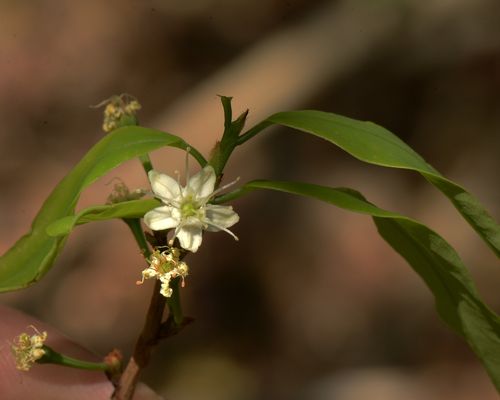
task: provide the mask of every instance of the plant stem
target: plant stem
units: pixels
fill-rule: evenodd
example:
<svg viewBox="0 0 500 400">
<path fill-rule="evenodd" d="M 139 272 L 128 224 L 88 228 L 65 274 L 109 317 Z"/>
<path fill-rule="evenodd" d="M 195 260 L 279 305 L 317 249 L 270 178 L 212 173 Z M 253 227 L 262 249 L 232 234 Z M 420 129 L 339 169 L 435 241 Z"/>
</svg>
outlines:
<svg viewBox="0 0 500 400">
<path fill-rule="evenodd" d="M 167 299 L 167 303 L 169 307 L 170 312 L 173 317 L 174 321 L 176 325 L 180 326 L 184 319 L 181 306 L 179 288 L 179 284 L 180 278 L 175 278 L 171 283 L 172 293 L 171 297 Z"/>
<path fill-rule="evenodd" d="M 153 168 L 149 154 L 145 154 L 141 156 L 140 155 L 139 159 L 146 173 L 147 175 L 149 171 L 153 169 Z"/>
<path fill-rule="evenodd" d="M 145 322 L 141 333 L 136 343 L 133 354 L 120 378 L 112 398 L 116 400 L 130 400 L 133 396 L 140 372 L 148 363 L 153 349 L 160 340 L 177 333 L 191 320 L 189 319 L 184 319 L 180 302 L 179 289 L 179 279 L 175 279 L 172 283 L 173 294 L 169 299 L 160 294 L 161 286 L 161 282 L 157 280 L 154 287 Z M 131 230 L 137 243 L 143 254 L 147 259 L 151 254 L 143 231 L 139 219 L 124 219 Z M 170 313 L 170 317 L 164 324 L 162 321 L 165 307 L 168 302 Z"/>
<path fill-rule="evenodd" d="M 209 163 L 214 168 L 217 178 L 217 187 L 220 182 L 224 168 L 231 154 L 237 145 L 238 137 L 245 124 L 248 113 L 248 110 L 244 111 L 236 120 L 232 121 L 232 114 L 231 97 L 221 96 L 220 97 L 224 113 L 224 131 L 221 139 L 215 146 L 211 153 Z"/>
<path fill-rule="evenodd" d="M 161 281 L 156 281 L 146 319 L 144 326 L 135 346 L 133 354 L 120 378 L 118 385 L 112 398 L 116 400 L 130 400 L 133 395 L 141 369 L 145 367 L 149 361 L 152 349 L 157 343 L 160 337 L 161 327 L 161 323 L 166 302 L 166 298 L 160 294 L 161 285 Z"/>
<path fill-rule="evenodd" d="M 151 255 L 151 251 L 149 249 L 140 221 L 140 219 L 136 218 L 124 218 L 123 220 L 129 227 L 144 257 L 147 258 Z"/>
<path fill-rule="evenodd" d="M 37 363 L 43 364 L 47 363 L 60 365 L 80 369 L 98 371 L 105 371 L 109 372 L 112 368 L 110 365 L 103 362 L 92 362 L 76 359 L 57 352 L 48 346 L 44 345 L 43 348 L 45 352 L 44 356 L 41 359 L 37 360 Z"/>
<path fill-rule="evenodd" d="M 253 137 L 264 129 L 273 124 L 273 123 L 267 120 L 264 120 L 253 127 L 238 137 L 237 144 L 238 145 L 240 145 L 244 143 Z"/>
<path fill-rule="evenodd" d="M 175 279 L 172 283 L 172 296 L 168 299 L 160 293 L 161 287 L 161 281 L 156 280 L 143 328 L 135 345 L 134 351 L 124 371 L 120 377 L 113 394 L 112 399 L 117 400 L 130 400 L 133 396 L 140 372 L 148 363 L 153 349 L 160 340 L 176 334 L 185 326 L 192 321 L 192 319 L 183 317 L 179 293 L 179 279 Z M 147 258 L 151 256 L 151 253 L 139 219 L 136 218 L 122 219 L 129 227 L 144 257 Z M 153 169 L 149 156 L 145 155 L 140 158 L 142 164 L 146 173 Z M 169 308 L 170 314 L 168 319 L 162 323 L 164 311 L 167 304 Z M 204 159 L 200 154 L 196 152 L 195 156 L 200 162 L 200 158 L 206 163 Z"/>
</svg>

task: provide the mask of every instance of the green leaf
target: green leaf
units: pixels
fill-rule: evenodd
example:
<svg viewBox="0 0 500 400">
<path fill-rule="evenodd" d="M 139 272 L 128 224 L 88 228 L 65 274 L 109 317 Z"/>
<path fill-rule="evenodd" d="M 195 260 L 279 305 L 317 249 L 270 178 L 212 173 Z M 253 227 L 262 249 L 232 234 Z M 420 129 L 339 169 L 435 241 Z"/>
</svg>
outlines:
<svg viewBox="0 0 500 400">
<path fill-rule="evenodd" d="M 30 232 L 18 240 L 0 259 L 0 292 L 19 289 L 27 286 L 39 280 L 48 270 L 63 247 L 66 240 L 66 236 L 50 237 L 45 230 L 53 222 L 72 215 L 82 190 L 104 174 L 125 161 L 137 157 L 164 146 L 169 146 L 186 149 L 189 145 L 179 137 L 155 130 L 136 126 L 130 126 L 118 129 L 107 135 L 91 149 L 66 177 L 56 186 L 43 205 L 33 222 Z M 190 154 L 196 158 L 202 166 L 206 164 L 206 160 L 190 145 Z"/>
<path fill-rule="evenodd" d="M 52 237 L 69 235 L 75 226 L 90 222 L 107 220 L 112 219 L 142 218 L 145 213 L 150 210 L 161 205 L 161 201 L 154 199 L 142 199 L 116 203 L 117 204 L 95 206 L 86 208 L 75 215 L 71 215 L 60 219 L 48 225 L 46 231 L 48 235 Z"/>
<path fill-rule="evenodd" d="M 380 234 L 399 254 L 403 256 L 425 283 L 434 295 L 437 309 L 441 317 L 451 328 L 465 339 L 484 365 L 497 389 L 500 391 L 500 318 L 481 301 L 467 269 L 454 249 L 440 236 L 425 225 L 404 216 L 381 209 L 365 200 L 361 194 L 351 189 L 339 188 L 335 189 L 311 184 L 286 182 L 266 181 L 251 181 L 243 186 L 237 195 L 256 189 L 267 189 L 314 198 L 334 205 L 347 210 L 372 216 Z"/>
<path fill-rule="evenodd" d="M 369 163 L 387 167 L 407 169 L 417 171 L 449 198 L 455 207 L 498 256 L 500 256 L 500 226 L 474 197 L 462 187 L 454 182 L 444 177 L 406 144 L 388 130 L 373 123 L 356 120 L 334 114 L 317 111 L 294 111 L 276 113 L 251 129 L 240 137 L 239 144 L 244 142 L 271 124 L 278 124 L 300 130 L 322 138 L 338 146 L 359 160 Z"/>
</svg>

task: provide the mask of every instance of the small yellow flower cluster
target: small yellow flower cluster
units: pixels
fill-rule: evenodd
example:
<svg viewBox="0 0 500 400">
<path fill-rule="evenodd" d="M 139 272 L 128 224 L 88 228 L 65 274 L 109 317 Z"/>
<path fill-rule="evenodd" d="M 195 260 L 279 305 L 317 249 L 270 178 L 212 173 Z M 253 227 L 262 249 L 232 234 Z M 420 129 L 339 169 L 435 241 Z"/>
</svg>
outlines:
<svg viewBox="0 0 500 400">
<path fill-rule="evenodd" d="M 114 204 L 126 201 L 135 200 L 139 199 L 146 194 L 146 190 L 142 189 L 136 189 L 132 191 L 127 187 L 125 183 L 118 178 L 114 178 L 119 181 L 113 186 L 113 190 L 107 199 L 106 204 Z"/>
<path fill-rule="evenodd" d="M 123 125 L 123 122 L 126 117 L 134 118 L 137 111 L 141 109 L 140 103 L 136 100 L 130 98 L 130 96 L 121 94 L 123 95 L 112 97 L 101 105 L 107 104 L 104 110 L 104 120 L 102 128 L 105 132 L 109 132 Z"/>
<path fill-rule="evenodd" d="M 156 249 L 150 257 L 149 262 L 150 266 L 142 271 L 142 280 L 135 283 L 138 285 L 143 284 L 145 279 L 155 278 L 161 281 L 161 288 L 160 293 L 167 298 L 172 296 L 173 291 L 170 287 L 170 280 L 178 277 L 182 277 L 182 287 L 184 287 L 184 280 L 188 273 L 188 267 L 186 263 L 179 260 L 180 252 L 178 248 L 170 248 L 166 251 L 162 252 Z"/>
<path fill-rule="evenodd" d="M 44 356 L 45 352 L 43 348 L 43 344 L 47 338 L 47 332 L 40 333 L 35 327 L 31 326 L 31 328 L 37 333 L 31 336 L 25 332 L 16 337 L 15 341 L 11 346 L 16 362 L 16 368 L 22 371 L 28 371 L 37 360 Z"/>
</svg>

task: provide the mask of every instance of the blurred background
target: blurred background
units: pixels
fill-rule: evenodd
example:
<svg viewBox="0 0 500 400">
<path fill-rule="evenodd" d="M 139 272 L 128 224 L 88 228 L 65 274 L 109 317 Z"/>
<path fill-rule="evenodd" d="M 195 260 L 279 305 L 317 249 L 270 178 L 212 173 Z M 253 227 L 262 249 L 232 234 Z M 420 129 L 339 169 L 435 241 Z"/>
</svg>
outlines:
<svg viewBox="0 0 500 400">
<path fill-rule="evenodd" d="M 7 250 L 23 234 L 51 189 L 101 136 L 102 109 L 89 108 L 114 94 L 131 93 L 144 105 L 139 115 L 142 124 L 181 136 L 207 155 L 222 131 L 222 112 L 217 94 L 232 96 L 235 115 L 249 108 L 248 128 L 274 112 L 295 109 L 319 109 L 375 122 L 390 129 L 417 150 L 430 164 L 474 193 L 498 220 L 500 212 L 500 23 L 500 3 L 496 0 L 382 0 L 279 0 L 101 1 L 71 2 L 60 0 L 23 2 L 3 0 L 0 7 L 0 254 Z M 241 238 L 237 243 L 225 234 L 206 234 L 200 252 L 188 258 L 191 273 L 182 294 L 185 313 L 195 318 L 195 323 L 159 348 L 142 379 L 165 397 L 178 400 L 275 399 L 311 400 L 398 399 L 497 399 L 494 388 L 469 348 L 438 319 L 431 295 L 413 271 L 378 236 L 370 219 L 309 200 L 267 193 L 254 193 L 233 204 L 242 219 L 232 230 Z M 40 283 L 25 290 L 0 295 L 0 301 L 33 314 L 100 355 L 117 346 L 129 355 L 143 322 L 153 282 L 135 287 L 144 264 L 124 223 L 113 221 L 76 228 L 57 264 Z M 286 129 L 270 129 L 236 151 L 226 170 L 226 180 L 262 178 L 305 181 L 332 186 L 350 186 L 381 207 L 408 215 L 431 226 L 456 248 L 472 272 L 483 298 L 498 312 L 500 308 L 498 261 L 442 195 L 416 174 L 362 164 L 324 141 Z M 105 203 L 112 177 L 120 177 L 132 188 L 149 186 L 138 161 L 132 161 L 111 172 L 85 192 L 78 207 Z M 183 153 L 168 148 L 152 154 L 155 167 L 167 173 L 183 169 Z"/>
</svg>

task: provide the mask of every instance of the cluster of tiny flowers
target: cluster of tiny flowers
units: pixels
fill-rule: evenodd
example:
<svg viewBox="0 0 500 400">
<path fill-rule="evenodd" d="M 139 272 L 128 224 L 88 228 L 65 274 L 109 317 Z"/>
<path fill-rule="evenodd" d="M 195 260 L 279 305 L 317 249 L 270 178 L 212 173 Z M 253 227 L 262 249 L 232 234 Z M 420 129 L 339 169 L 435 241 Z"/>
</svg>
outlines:
<svg viewBox="0 0 500 400">
<path fill-rule="evenodd" d="M 141 109 L 140 103 L 135 99 L 128 101 L 123 94 L 122 96 L 115 96 L 108 100 L 104 112 L 104 120 L 102 128 L 105 132 L 109 132 L 119 127 L 120 125 L 120 121 L 123 117 L 128 116 L 132 117 L 135 116 L 136 112 Z"/>
<path fill-rule="evenodd" d="M 147 192 L 143 189 L 136 189 L 132 191 L 128 188 L 124 182 L 118 179 L 118 182 L 113 186 L 113 190 L 107 199 L 106 204 L 114 204 L 126 201 L 137 200 L 144 196 Z"/>
<path fill-rule="evenodd" d="M 43 348 L 43 344 L 47 338 L 47 332 L 38 332 L 35 327 L 31 327 L 35 330 L 36 334 L 30 336 L 28 333 L 21 333 L 15 340 L 11 347 L 13 353 L 16 361 L 16 368 L 22 371 L 28 371 L 34 363 L 45 355 L 45 351 Z"/>
<path fill-rule="evenodd" d="M 178 248 L 170 248 L 169 250 L 162 252 L 155 250 L 148 260 L 150 266 L 142 271 L 142 280 L 135 283 L 139 285 L 143 284 L 145 279 L 157 278 L 161 283 L 161 288 L 160 293 L 167 298 L 172 296 L 173 291 L 170 285 L 171 278 L 182 277 L 182 285 L 184 288 L 184 280 L 188 273 L 188 267 L 186 263 L 179 260 L 180 252 Z"/>
</svg>

